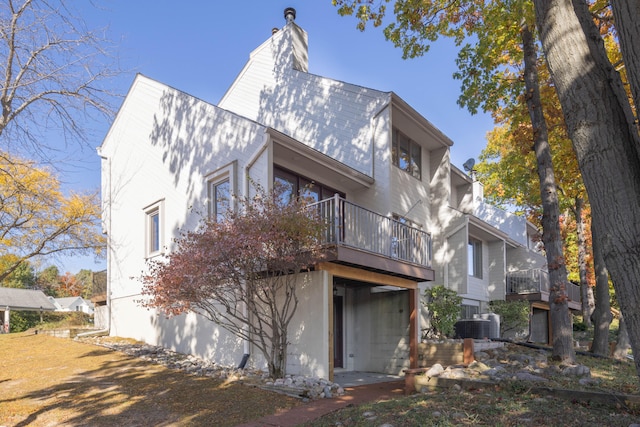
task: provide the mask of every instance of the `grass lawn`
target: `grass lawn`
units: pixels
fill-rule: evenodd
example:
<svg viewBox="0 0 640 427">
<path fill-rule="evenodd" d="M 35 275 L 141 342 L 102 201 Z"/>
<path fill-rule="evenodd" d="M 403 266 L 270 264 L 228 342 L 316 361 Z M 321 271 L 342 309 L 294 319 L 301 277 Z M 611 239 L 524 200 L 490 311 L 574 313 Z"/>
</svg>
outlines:
<svg viewBox="0 0 640 427">
<path fill-rule="evenodd" d="M 114 425 L 173 426 L 234 426 L 274 413 L 279 409 L 305 404 L 297 400 L 248 386 L 205 377 L 192 376 L 94 345 L 27 332 L 15 334 L 0 335 L 0 426 L 110 426 Z M 577 378 L 558 374 L 550 378 L 545 391 L 534 393 L 527 383 L 506 381 L 494 386 L 479 385 L 468 390 L 456 389 L 439 390 L 360 406 L 346 408 L 314 421 L 311 425 L 317 427 L 342 426 L 446 426 L 463 425 L 496 426 L 627 426 L 640 422 L 640 408 L 619 405 L 605 405 L 578 399 L 560 399 L 554 388 L 640 395 L 639 384 L 633 363 L 579 356 L 578 362 L 590 368 L 592 377 L 599 380 L 596 385 L 580 386 Z"/>
<path fill-rule="evenodd" d="M 226 384 L 218 379 L 192 376 L 133 358 L 119 352 L 66 339 L 28 333 L 0 334 L 0 426 L 45 426 L 74 425 L 109 426 L 118 425 L 233 426 L 273 413 L 278 409 L 302 404 L 296 399 L 238 384 Z"/>
</svg>

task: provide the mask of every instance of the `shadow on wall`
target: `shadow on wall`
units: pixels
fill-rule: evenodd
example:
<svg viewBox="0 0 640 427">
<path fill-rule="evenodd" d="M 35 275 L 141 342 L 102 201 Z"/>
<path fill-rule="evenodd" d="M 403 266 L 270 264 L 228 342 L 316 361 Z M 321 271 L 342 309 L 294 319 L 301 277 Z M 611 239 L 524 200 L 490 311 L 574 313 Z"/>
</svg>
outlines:
<svg viewBox="0 0 640 427">
<path fill-rule="evenodd" d="M 379 91 L 355 86 L 293 69 L 292 59 L 291 38 L 302 36 L 294 33 L 300 30 L 295 26 L 283 32 L 281 36 L 272 37 L 270 41 L 275 63 L 272 86 L 266 84 L 259 94 L 259 109 L 255 117 L 249 117 L 276 129 L 345 164 L 369 176 L 373 175 L 372 139 L 370 118 L 383 106 L 387 96 Z M 265 68 L 257 68 L 254 72 L 259 72 Z"/>
<path fill-rule="evenodd" d="M 233 335 L 213 322 L 199 315 L 189 313 L 167 319 L 163 314 L 152 316 L 150 320 L 156 332 L 158 345 L 186 354 L 190 354 L 228 366 L 238 366 L 243 357 L 243 341 Z"/>
<path fill-rule="evenodd" d="M 167 88 L 160 99 L 160 112 L 154 115 L 154 122 L 150 137 L 151 144 L 162 149 L 162 160 L 173 177 L 176 186 L 185 179 L 186 194 L 190 201 L 200 197 L 200 194 L 194 194 L 195 190 L 201 188 L 203 178 L 219 168 L 239 158 L 247 158 L 251 156 L 250 147 L 253 142 L 258 141 L 260 126 L 234 114 L 228 112 L 177 90 Z"/>
</svg>

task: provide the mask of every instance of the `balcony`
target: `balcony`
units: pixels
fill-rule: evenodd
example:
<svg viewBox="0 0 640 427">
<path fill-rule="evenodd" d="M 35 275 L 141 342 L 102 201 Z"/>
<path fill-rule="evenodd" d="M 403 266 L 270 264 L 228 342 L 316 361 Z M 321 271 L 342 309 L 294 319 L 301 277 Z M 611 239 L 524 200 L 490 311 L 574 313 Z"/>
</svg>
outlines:
<svg viewBox="0 0 640 427">
<path fill-rule="evenodd" d="M 323 236 L 323 243 L 328 249 L 329 261 L 357 266 L 371 270 L 403 277 L 418 281 L 433 280 L 434 274 L 431 268 L 432 246 L 430 234 L 424 231 L 366 209 L 337 196 L 310 205 L 326 221 L 327 227 Z"/>
<path fill-rule="evenodd" d="M 531 301 L 538 301 L 549 302 L 550 287 L 549 276 L 548 272 L 538 269 L 532 269 L 528 270 L 520 270 L 507 273 L 507 288 L 506 292 L 507 296 L 507 300 L 512 300 L 525 299 Z M 573 310 L 581 310 L 580 287 L 570 283 L 567 290 L 569 308 Z"/>
</svg>

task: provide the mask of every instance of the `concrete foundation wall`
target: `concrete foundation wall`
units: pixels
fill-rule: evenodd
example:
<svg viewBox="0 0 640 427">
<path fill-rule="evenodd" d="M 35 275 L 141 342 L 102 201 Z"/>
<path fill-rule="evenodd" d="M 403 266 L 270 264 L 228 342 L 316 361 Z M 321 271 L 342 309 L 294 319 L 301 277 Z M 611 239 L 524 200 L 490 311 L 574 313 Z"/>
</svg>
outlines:
<svg viewBox="0 0 640 427">
<path fill-rule="evenodd" d="M 346 317 L 345 327 L 347 336 L 346 357 L 347 369 L 359 371 L 382 372 L 397 375 L 404 369 L 409 367 L 409 291 L 371 293 L 371 288 L 365 287 L 349 292 L 351 298 L 347 299 L 347 310 L 351 313 Z"/>
</svg>

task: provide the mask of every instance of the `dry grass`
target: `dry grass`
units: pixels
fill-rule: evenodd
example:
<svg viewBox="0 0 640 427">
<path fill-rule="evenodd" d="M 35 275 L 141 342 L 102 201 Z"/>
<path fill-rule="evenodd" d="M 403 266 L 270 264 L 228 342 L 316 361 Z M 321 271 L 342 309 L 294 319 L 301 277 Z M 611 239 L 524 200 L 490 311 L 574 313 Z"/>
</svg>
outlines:
<svg viewBox="0 0 640 427">
<path fill-rule="evenodd" d="M 192 376 L 133 358 L 111 350 L 65 339 L 29 333 L 0 335 L 0 426 L 42 426 L 79 425 L 108 426 L 117 425 L 234 426 L 275 412 L 279 409 L 300 404 L 297 400 L 239 384 L 228 384 L 216 379 Z"/>
<path fill-rule="evenodd" d="M 547 390 L 535 394 L 530 387 L 538 385 L 525 382 L 503 382 L 496 386 L 489 386 L 478 383 L 477 387 L 467 390 L 438 390 L 406 397 L 344 409 L 316 420 L 311 425 L 315 427 L 332 427 L 337 425 L 345 427 L 360 427 L 389 424 L 396 427 L 431 426 L 599 426 L 616 426 L 625 427 L 640 422 L 640 409 L 632 404 L 626 407 L 622 404 L 602 404 L 578 398 L 566 399 L 569 394 L 557 390 L 579 390 L 609 394 L 622 393 L 640 395 L 638 377 L 633 363 L 579 355 L 577 362 L 590 368 L 592 377 L 599 380 L 598 384 L 589 386 L 580 385 L 577 377 L 558 374 L 548 377 Z M 535 352 L 521 347 L 510 346 L 513 351 L 524 352 Z"/>
<path fill-rule="evenodd" d="M 297 400 L 239 384 L 228 384 L 216 379 L 196 377 L 136 359 L 115 351 L 66 339 L 23 333 L 0 336 L 0 426 L 109 426 L 113 425 L 194 426 L 235 426 L 298 404 Z M 442 390 L 344 409 L 315 421 L 312 426 L 365 426 L 389 424 L 395 427 L 472 425 L 501 426 L 537 426 L 548 425 L 581 426 L 589 425 L 626 426 L 640 421 L 640 411 L 585 401 L 559 399 L 552 390 L 539 394 L 532 393 L 526 384 L 505 382 L 496 387 L 479 386 L 471 390 Z M 606 359 L 580 357 L 579 362 L 590 367 L 593 377 L 600 379 L 600 384 L 585 388 L 595 391 L 640 394 L 638 379 L 632 363 L 619 363 Z M 569 389 L 586 389 L 577 385 L 577 380 L 558 375 L 550 380 L 548 386 Z"/>
</svg>

